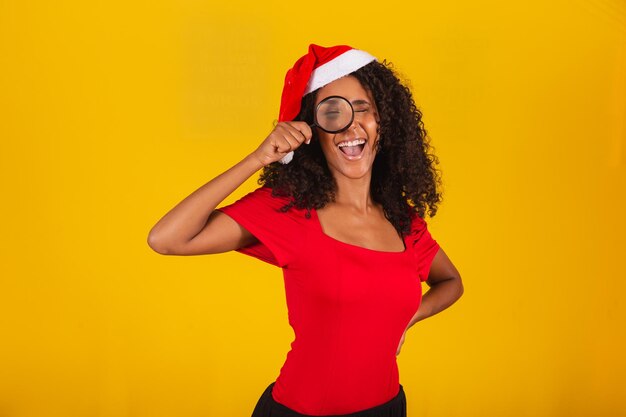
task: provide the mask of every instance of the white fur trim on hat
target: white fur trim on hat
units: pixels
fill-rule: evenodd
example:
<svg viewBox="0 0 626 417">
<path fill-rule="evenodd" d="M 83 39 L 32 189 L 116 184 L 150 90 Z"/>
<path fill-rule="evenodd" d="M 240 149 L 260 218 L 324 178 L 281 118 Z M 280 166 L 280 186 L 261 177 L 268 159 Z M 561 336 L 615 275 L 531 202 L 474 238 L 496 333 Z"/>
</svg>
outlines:
<svg viewBox="0 0 626 417">
<path fill-rule="evenodd" d="M 364 51 L 352 49 L 347 51 L 328 62 L 314 69 L 310 77 L 306 88 L 304 94 L 305 95 L 327 84 L 351 73 L 377 59 L 375 57 Z"/>
</svg>

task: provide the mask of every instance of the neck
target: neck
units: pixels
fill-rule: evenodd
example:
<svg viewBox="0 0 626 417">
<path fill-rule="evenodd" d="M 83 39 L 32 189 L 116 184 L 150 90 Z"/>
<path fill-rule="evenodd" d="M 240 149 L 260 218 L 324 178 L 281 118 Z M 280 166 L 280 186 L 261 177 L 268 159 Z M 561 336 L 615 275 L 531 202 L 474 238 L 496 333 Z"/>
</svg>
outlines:
<svg viewBox="0 0 626 417">
<path fill-rule="evenodd" d="M 360 214 L 368 214 L 374 206 L 370 191 L 371 177 L 371 173 L 368 174 L 360 178 L 354 179 L 343 176 L 335 177 L 337 185 L 337 190 L 335 198 L 335 204 L 343 207 Z"/>
</svg>

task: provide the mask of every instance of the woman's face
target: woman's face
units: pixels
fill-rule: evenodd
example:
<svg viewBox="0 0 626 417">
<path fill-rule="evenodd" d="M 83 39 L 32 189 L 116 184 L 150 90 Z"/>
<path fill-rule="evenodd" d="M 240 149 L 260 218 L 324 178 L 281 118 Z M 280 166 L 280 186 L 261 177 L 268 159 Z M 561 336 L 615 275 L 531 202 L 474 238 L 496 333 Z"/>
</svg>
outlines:
<svg viewBox="0 0 626 417">
<path fill-rule="evenodd" d="M 376 155 L 376 143 L 378 139 L 378 115 L 376 105 L 370 92 L 366 90 L 354 76 L 346 76 L 332 82 L 321 88 L 316 97 L 315 105 L 327 97 L 335 95 L 345 97 L 352 105 L 354 109 L 354 120 L 347 130 L 340 133 L 333 134 L 317 129 L 321 147 L 331 172 L 336 179 L 338 174 L 351 178 L 361 178 L 367 174 L 371 174 L 371 168 Z"/>
</svg>

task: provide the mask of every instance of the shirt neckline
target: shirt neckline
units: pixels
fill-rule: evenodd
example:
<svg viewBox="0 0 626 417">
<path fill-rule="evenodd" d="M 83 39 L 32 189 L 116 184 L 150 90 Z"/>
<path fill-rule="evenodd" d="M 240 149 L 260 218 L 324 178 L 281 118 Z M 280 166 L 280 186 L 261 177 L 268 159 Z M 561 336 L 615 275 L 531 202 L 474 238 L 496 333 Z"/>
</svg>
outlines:
<svg viewBox="0 0 626 417">
<path fill-rule="evenodd" d="M 404 250 L 399 252 L 397 251 L 384 251 L 367 248 L 360 246 L 341 241 L 326 234 L 323 229 L 316 209 L 312 207 L 311 211 L 315 219 L 316 227 L 319 233 L 325 238 L 338 244 L 371 253 L 383 254 L 396 255 L 403 255 L 408 253 L 408 249 L 407 238 L 403 236 Z"/>
</svg>

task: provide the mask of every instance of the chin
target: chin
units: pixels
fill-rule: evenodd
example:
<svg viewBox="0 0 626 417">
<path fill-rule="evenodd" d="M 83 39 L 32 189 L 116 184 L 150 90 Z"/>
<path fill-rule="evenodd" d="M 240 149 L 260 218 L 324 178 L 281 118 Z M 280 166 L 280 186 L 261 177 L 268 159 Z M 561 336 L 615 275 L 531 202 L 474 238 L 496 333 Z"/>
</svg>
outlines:
<svg viewBox="0 0 626 417">
<path fill-rule="evenodd" d="M 372 166 L 371 164 L 366 165 L 364 164 L 360 164 L 357 166 L 346 166 L 341 164 L 338 166 L 334 167 L 334 171 L 339 174 L 343 175 L 345 177 L 352 179 L 360 179 L 370 174 L 371 174 Z"/>
</svg>

